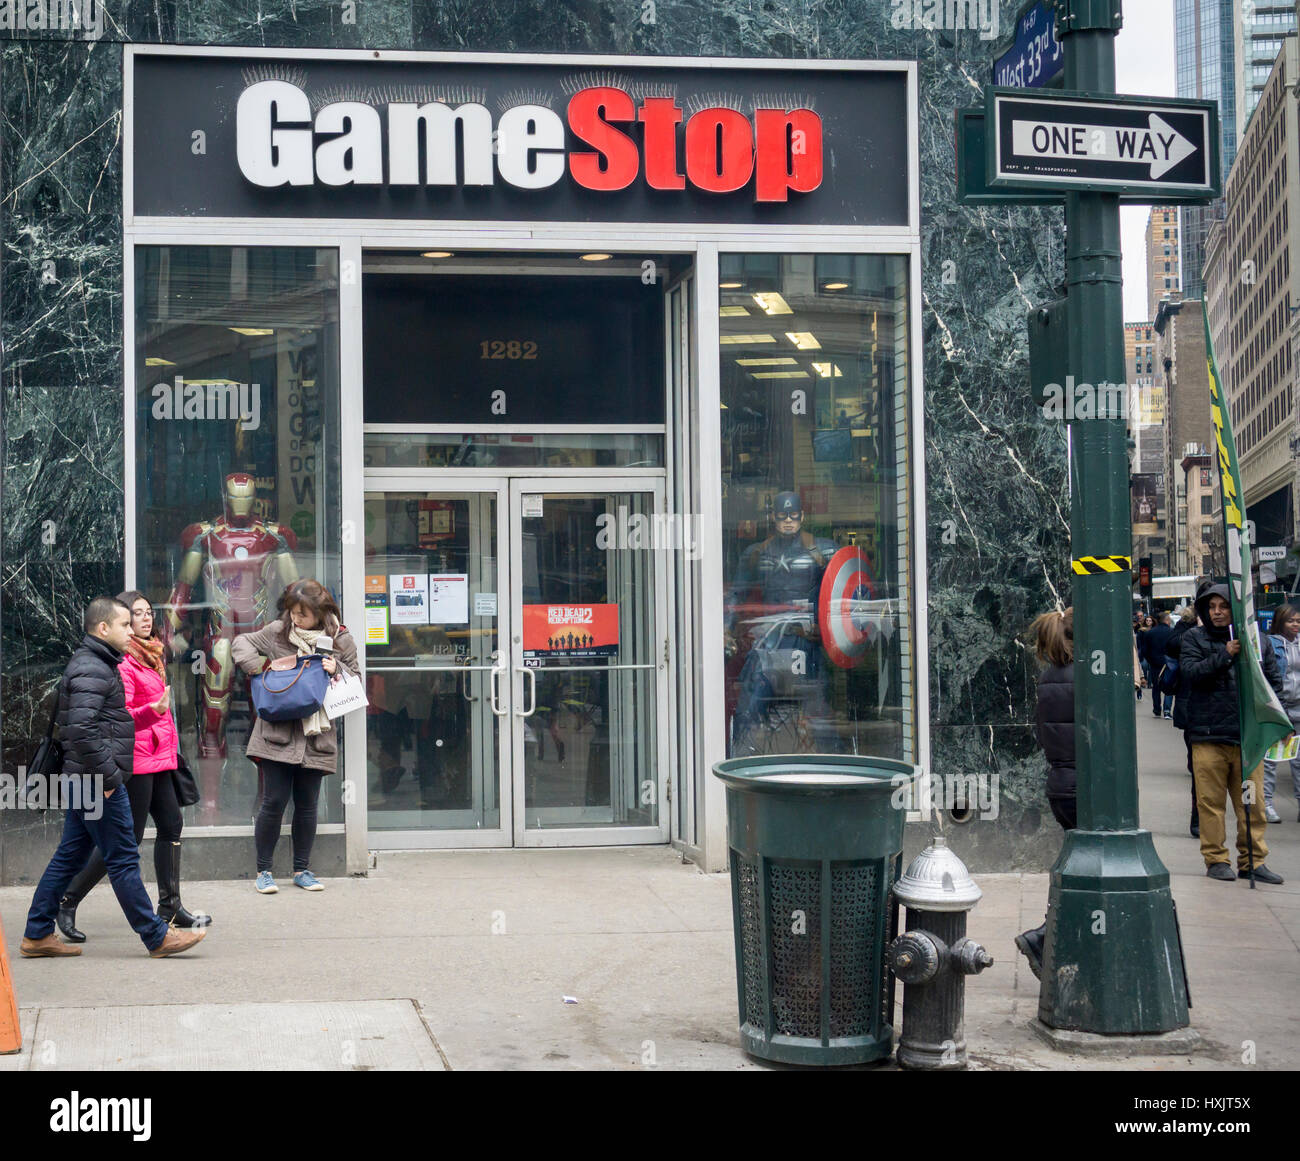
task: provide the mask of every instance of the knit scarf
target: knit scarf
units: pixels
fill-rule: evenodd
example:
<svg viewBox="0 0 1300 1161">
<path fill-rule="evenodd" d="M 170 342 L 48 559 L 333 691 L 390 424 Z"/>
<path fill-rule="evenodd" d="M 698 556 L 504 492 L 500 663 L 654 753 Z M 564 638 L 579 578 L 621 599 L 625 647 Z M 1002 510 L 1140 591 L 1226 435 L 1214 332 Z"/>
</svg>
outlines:
<svg viewBox="0 0 1300 1161">
<path fill-rule="evenodd" d="M 326 634 L 324 628 L 305 630 L 292 625 L 289 634 L 289 641 L 295 646 L 299 657 L 316 653 L 315 643 L 319 637 Z M 323 709 L 319 709 L 303 721 L 304 733 L 307 737 L 315 736 L 329 731 L 332 727 L 332 723 Z"/>
<path fill-rule="evenodd" d="M 153 669 L 166 683 L 166 673 L 163 661 L 164 644 L 161 640 L 154 638 L 143 639 L 132 634 L 127 643 L 126 651 L 145 667 Z"/>
</svg>

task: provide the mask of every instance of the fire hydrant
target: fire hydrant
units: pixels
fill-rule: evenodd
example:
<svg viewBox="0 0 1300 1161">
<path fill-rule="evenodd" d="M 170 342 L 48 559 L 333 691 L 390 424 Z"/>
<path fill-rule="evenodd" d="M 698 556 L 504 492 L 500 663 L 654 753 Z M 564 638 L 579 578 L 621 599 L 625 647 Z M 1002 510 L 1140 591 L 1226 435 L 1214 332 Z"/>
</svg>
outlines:
<svg viewBox="0 0 1300 1161">
<path fill-rule="evenodd" d="M 963 864 L 940 835 L 911 864 L 892 890 L 897 901 L 906 907 L 905 931 L 891 942 L 886 957 L 897 978 L 904 983 L 903 1025 L 896 1057 L 902 1067 L 925 1070 L 961 1070 L 968 1064 L 964 1034 L 964 976 L 980 973 L 994 962 L 983 946 L 966 937 L 967 914 L 983 895 Z"/>
</svg>

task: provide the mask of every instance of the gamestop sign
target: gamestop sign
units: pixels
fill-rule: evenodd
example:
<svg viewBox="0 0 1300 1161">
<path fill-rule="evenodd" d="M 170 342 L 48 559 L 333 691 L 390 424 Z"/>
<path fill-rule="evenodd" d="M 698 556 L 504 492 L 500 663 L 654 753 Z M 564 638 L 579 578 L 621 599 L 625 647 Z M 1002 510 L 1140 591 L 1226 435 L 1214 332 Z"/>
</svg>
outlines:
<svg viewBox="0 0 1300 1161">
<path fill-rule="evenodd" d="M 771 67 L 618 60 L 607 65 L 461 56 L 377 61 L 344 54 L 286 60 L 242 54 L 178 57 L 136 48 L 127 54 L 132 76 L 131 155 L 133 216 L 318 217 L 760 224 L 879 227 L 908 225 L 910 75 L 903 66 Z"/>
<path fill-rule="evenodd" d="M 261 81 L 244 90 L 237 103 L 237 158 L 245 179 L 263 188 L 291 185 L 492 185 L 499 179 L 521 190 L 551 188 L 567 176 L 586 190 L 617 192 L 642 178 L 650 188 L 667 191 L 693 188 L 723 195 L 751 187 L 756 202 L 786 202 L 792 192 L 808 193 L 820 187 L 823 173 L 822 121 L 811 109 L 755 108 L 752 120 L 733 108 L 715 107 L 694 112 L 684 124 L 684 151 L 677 140 L 684 111 L 673 97 L 647 97 L 639 103 L 625 90 L 608 86 L 582 88 L 568 101 L 565 117 L 540 103 L 509 106 L 495 123 L 491 110 L 482 103 L 390 102 L 383 111 L 359 101 L 331 102 L 314 115 L 306 92 L 284 81 Z M 587 148 L 569 148 L 574 139 Z M 640 139 L 628 131 L 639 125 Z"/>
</svg>

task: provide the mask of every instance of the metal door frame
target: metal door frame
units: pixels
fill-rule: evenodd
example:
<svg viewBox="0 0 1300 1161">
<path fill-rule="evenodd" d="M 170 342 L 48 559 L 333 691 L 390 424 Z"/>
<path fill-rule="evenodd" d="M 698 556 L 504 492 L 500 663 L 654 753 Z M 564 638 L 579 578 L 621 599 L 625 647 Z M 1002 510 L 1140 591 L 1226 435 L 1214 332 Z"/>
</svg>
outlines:
<svg viewBox="0 0 1300 1161">
<path fill-rule="evenodd" d="M 666 552 L 651 549 L 655 590 L 649 611 L 655 660 L 655 722 L 646 724 L 656 735 L 655 766 L 658 824 L 654 826 L 624 826 L 560 827 L 530 830 L 526 828 L 523 747 L 527 700 L 525 673 L 533 683 L 532 705 L 535 709 L 535 679 L 523 663 L 522 631 L 523 561 L 522 495 L 526 493 L 572 496 L 604 495 L 613 492 L 638 492 L 651 496 L 652 516 L 665 513 L 665 480 L 643 476 L 609 475 L 601 478 L 546 475 L 520 475 L 510 478 L 509 537 L 511 620 L 516 626 L 510 639 L 510 691 L 513 755 L 512 802 L 519 806 L 513 813 L 515 847 L 569 847 L 668 843 L 672 807 L 666 790 L 672 762 L 669 716 L 665 711 L 669 694 L 667 657 L 669 637 Z"/>
<path fill-rule="evenodd" d="M 510 846 L 513 784 L 510 769 L 512 760 L 510 688 L 512 684 L 497 677 L 501 666 L 473 667 L 495 671 L 489 676 L 489 691 L 495 691 L 494 713 L 497 730 L 497 771 L 500 820 L 497 828 L 431 829 L 378 829 L 371 827 L 368 812 L 365 821 L 369 847 L 375 850 L 454 849 Z M 498 598 L 497 607 L 498 644 L 508 641 L 512 628 L 510 600 L 504 599 L 502 590 L 509 591 L 509 577 L 507 572 L 509 483 L 505 476 L 488 477 L 433 469 L 407 469 L 365 474 L 362 496 L 394 492 L 467 493 L 495 495 L 497 502 L 495 524 Z M 366 784 L 368 746 L 362 744 L 359 748 L 361 783 Z M 468 671 L 464 666 L 428 666 L 429 671 Z M 367 667 L 367 674 L 380 671 Z M 371 724 L 366 720 L 367 735 Z"/>
</svg>

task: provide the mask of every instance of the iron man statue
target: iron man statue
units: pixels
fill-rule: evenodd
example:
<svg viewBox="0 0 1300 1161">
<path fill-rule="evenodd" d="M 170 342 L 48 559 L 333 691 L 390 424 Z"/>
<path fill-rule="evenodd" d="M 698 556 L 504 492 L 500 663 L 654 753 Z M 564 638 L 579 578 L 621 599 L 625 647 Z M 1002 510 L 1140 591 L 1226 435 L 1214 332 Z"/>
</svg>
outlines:
<svg viewBox="0 0 1300 1161">
<path fill-rule="evenodd" d="M 164 611 L 163 635 L 173 657 L 182 656 L 191 648 L 182 632 L 188 615 L 207 609 L 200 648 L 204 659 L 199 763 L 204 813 L 215 811 L 226 746 L 226 727 L 235 670 L 230 655 L 232 637 L 264 627 L 282 589 L 299 577 L 292 553 L 297 547 L 295 535 L 288 527 L 254 518 L 255 482 L 251 474 L 237 472 L 224 477 L 224 514 L 216 520 L 188 525 L 181 536 L 184 555 L 176 582 Z M 202 578 L 205 601 L 194 602 L 194 587 Z"/>
</svg>

